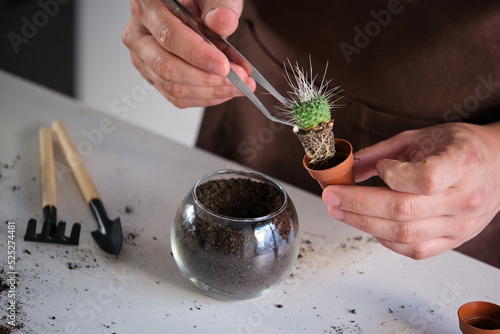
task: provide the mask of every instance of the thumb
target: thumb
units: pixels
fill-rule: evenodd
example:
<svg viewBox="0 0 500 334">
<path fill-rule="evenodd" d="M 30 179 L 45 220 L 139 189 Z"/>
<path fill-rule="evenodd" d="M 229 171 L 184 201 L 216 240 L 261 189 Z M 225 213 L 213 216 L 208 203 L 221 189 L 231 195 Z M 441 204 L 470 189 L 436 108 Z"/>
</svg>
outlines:
<svg viewBox="0 0 500 334">
<path fill-rule="evenodd" d="M 232 34 L 238 26 L 238 21 L 243 9 L 243 0 L 200 0 L 199 4 L 200 4 L 201 17 L 205 24 L 214 32 L 223 37 L 226 37 Z"/>
</svg>

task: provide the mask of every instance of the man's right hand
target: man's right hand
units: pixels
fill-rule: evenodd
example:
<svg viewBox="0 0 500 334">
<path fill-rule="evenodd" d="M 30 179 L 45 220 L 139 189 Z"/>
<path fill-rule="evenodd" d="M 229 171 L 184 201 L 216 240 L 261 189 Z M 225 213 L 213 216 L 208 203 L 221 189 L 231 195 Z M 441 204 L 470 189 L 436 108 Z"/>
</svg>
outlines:
<svg viewBox="0 0 500 334">
<path fill-rule="evenodd" d="M 216 105 L 243 94 L 225 77 L 229 72 L 230 64 L 226 56 L 218 49 L 204 41 L 202 37 L 184 24 L 167 9 L 160 0 L 131 0 L 131 16 L 122 34 L 122 39 L 125 45 L 129 48 L 132 62 L 142 75 L 146 79 L 171 102 L 179 108 L 192 107 L 202 107 Z M 231 35 L 237 29 L 239 17 L 243 9 L 243 0 L 187 0 L 182 2 L 201 17 L 205 23 L 211 30 L 224 37 Z M 231 63 L 232 67 L 253 91 L 256 85 L 254 81 L 242 67 Z"/>
</svg>

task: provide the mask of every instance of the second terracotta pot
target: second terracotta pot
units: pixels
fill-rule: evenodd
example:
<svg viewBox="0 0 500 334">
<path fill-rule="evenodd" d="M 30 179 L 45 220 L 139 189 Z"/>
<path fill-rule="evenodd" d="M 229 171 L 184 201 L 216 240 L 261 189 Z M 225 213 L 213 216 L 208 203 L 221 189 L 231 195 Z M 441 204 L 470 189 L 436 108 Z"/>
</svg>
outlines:
<svg viewBox="0 0 500 334">
<path fill-rule="evenodd" d="M 500 306 L 492 303 L 481 301 L 473 301 L 465 304 L 461 306 L 458 312 L 459 322 L 459 327 L 463 334 L 500 334 Z"/>
<path fill-rule="evenodd" d="M 309 163 L 311 159 L 306 155 L 304 156 L 303 161 L 304 166 L 311 176 L 313 178 L 318 181 L 318 182 L 323 189 L 329 185 L 351 185 L 355 184 L 354 177 L 352 169 L 353 165 L 353 150 L 352 146 L 348 141 L 341 139 L 335 139 L 336 155 L 324 164 L 317 166 L 313 166 Z"/>
</svg>

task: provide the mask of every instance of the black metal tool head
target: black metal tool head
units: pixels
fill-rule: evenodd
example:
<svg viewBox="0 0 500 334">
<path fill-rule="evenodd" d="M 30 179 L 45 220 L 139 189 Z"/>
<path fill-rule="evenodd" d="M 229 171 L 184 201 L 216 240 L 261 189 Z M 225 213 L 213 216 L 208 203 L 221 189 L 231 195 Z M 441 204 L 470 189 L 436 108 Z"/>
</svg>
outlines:
<svg viewBox="0 0 500 334">
<path fill-rule="evenodd" d="M 99 228 L 91 233 L 97 243 L 102 250 L 110 254 L 118 256 L 123 243 L 123 237 L 120 217 L 113 220 L 109 219 L 102 203 L 101 199 L 94 199 L 89 202 L 90 206 L 98 223 Z"/>
<path fill-rule="evenodd" d="M 93 237 L 101 249 L 107 253 L 118 256 L 122 246 L 123 242 L 123 238 L 120 217 L 112 221 L 104 222 L 105 227 L 104 232 L 99 229 L 92 232 L 91 233 Z"/>
<path fill-rule="evenodd" d="M 27 241 L 42 242 L 63 244 L 72 245 L 78 245 L 80 236 L 81 226 L 79 223 L 74 223 L 69 237 L 65 236 L 66 221 L 61 221 L 57 224 L 57 211 L 55 207 L 47 205 L 43 209 L 44 220 L 41 233 L 39 234 L 36 233 L 37 222 L 34 218 L 29 220 L 24 240 Z"/>
</svg>

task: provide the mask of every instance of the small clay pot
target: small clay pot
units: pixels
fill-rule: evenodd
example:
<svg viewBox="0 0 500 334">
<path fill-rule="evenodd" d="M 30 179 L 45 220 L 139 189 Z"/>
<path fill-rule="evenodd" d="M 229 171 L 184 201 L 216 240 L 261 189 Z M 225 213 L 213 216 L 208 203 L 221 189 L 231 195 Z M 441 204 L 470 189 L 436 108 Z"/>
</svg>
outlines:
<svg viewBox="0 0 500 334">
<path fill-rule="evenodd" d="M 325 162 L 318 165 L 314 165 L 310 164 L 310 159 L 306 154 L 304 157 L 303 164 L 311 176 L 313 178 L 318 181 L 318 182 L 323 189 L 329 185 L 355 185 L 354 176 L 352 171 L 353 163 L 353 150 L 352 146 L 348 141 L 341 139 L 335 139 L 335 148 L 336 152 L 334 157 Z"/>
<path fill-rule="evenodd" d="M 480 301 L 475 301 L 464 304 L 458 309 L 459 327 L 463 334 L 500 334 L 500 306 L 492 303 Z"/>
</svg>

